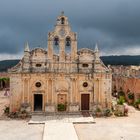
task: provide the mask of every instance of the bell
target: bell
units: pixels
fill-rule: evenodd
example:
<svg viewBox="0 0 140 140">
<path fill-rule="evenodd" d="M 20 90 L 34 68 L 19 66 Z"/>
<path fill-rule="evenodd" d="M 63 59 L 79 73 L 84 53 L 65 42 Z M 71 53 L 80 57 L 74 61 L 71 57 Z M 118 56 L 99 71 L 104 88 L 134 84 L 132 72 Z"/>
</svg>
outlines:
<svg viewBox="0 0 140 140">
<path fill-rule="evenodd" d="M 66 46 L 70 46 L 70 42 L 68 40 L 66 43 Z"/>
<path fill-rule="evenodd" d="M 59 45 L 57 40 L 56 42 L 55 40 L 55 46 L 58 46 Z"/>
</svg>

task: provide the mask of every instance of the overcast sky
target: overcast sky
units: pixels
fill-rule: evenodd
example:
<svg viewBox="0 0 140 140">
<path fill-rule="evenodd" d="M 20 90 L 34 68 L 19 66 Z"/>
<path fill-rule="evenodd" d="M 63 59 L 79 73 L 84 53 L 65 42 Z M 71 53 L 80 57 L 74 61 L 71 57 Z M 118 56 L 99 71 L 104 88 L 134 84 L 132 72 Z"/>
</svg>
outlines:
<svg viewBox="0 0 140 140">
<path fill-rule="evenodd" d="M 97 41 L 102 55 L 119 55 L 123 54 L 130 55 L 140 55 L 140 0 L 10 0 L 0 0 L 0 60 L 5 59 L 11 59 L 18 58 L 22 57 L 24 48 L 24 44 L 27 40 L 31 48 L 41 46 L 39 47 L 47 48 L 47 35 L 49 31 L 53 30 L 56 20 L 56 16 L 60 15 L 61 11 L 64 11 L 66 16 L 68 16 L 69 20 L 72 30 L 78 33 L 78 48 L 86 47 L 95 49 L 94 48 Z"/>
</svg>

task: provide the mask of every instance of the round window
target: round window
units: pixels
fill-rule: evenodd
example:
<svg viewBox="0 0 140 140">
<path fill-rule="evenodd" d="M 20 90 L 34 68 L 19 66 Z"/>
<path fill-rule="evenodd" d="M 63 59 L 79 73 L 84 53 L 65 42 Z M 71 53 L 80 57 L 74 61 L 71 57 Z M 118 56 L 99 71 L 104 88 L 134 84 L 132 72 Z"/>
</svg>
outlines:
<svg viewBox="0 0 140 140">
<path fill-rule="evenodd" d="M 86 83 L 85 81 L 83 84 L 83 87 L 87 87 L 88 85 L 87 81 Z"/>
<path fill-rule="evenodd" d="M 41 83 L 39 82 L 38 82 L 34 85 L 37 87 L 41 87 Z"/>
</svg>

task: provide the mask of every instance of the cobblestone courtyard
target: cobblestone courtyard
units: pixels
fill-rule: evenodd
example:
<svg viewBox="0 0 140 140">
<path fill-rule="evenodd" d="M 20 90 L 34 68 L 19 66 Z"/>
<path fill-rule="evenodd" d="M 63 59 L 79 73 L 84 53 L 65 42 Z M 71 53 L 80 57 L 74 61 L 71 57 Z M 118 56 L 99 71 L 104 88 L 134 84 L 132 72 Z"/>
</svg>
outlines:
<svg viewBox="0 0 140 140">
<path fill-rule="evenodd" d="M 124 138 L 121 140 L 140 140 L 140 111 L 136 111 L 129 113 L 129 117 L 120 117 L 100 118 L 95 118 L 96 123 L 88 124 L 74 124 L 74 127 L 79 140 L 120 140 L 122 136 Z M 0 121 L 0 140 L 43 140 L 44 130 L 44 124 L 36 124 L 28 125 L 28 121 L 24 120 L 9 120 L 11 119 L 6 120 L 2 117 Z M 59 122 L 63 123 L 68 122 L 65 120 L 70 120 L 70 117 L 66 118 L 60 118 L 60 115 L 59 118 L 55 117 L 52 118 L 50 122 L 54 123 L 56 122 L 56 127 L 52 129 L 57 132 L 60 126 Z M 1 95 L 0 98 L 0 114 L 2 114 L 4 106 L 9 104 L 9 100 L 8 97 L 5 97 Z M 74 120 L 81 119 L 75 117 Z M 47 128 L 47 124 L 46 126 L 46 130 L 48 133 Z M 59 126 L 58 128 L 57 126 L 58 124 Z M 58 134 L 56 133 L 54 132 L 54 134 Z M 56 119 L 56 120 L 53 119 L 57 118 Z M 65 130 L 60 130 L 63 131 Z M 67 140 L 67 135 L 66 138 Z"/>
</svg>

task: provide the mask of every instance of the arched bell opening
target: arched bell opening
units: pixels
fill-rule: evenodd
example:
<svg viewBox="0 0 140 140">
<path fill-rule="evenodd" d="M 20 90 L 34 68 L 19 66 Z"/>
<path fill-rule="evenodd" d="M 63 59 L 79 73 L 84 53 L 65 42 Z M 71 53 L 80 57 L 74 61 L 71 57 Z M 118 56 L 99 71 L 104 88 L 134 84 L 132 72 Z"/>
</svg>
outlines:
<svg viewBox="0 0 140 140">
<path fill-rule="evenodd" d="M 55 54 L 59 54 L 59 38 L 57 37 L 55 37 L 53 41 L 53 50 Z"/>
<path fill-rule="evenodd" d="M 65 50 L 66 54 L 70 54 L 71 52 L 71 38 L 70 37 L 66 37 L 65 44 Z"/>
<path fill-rule="evenodd" d="M 61 19 L 61 24 L 65 24 L 65 18 L 63 16 Z"/>
</svg>

